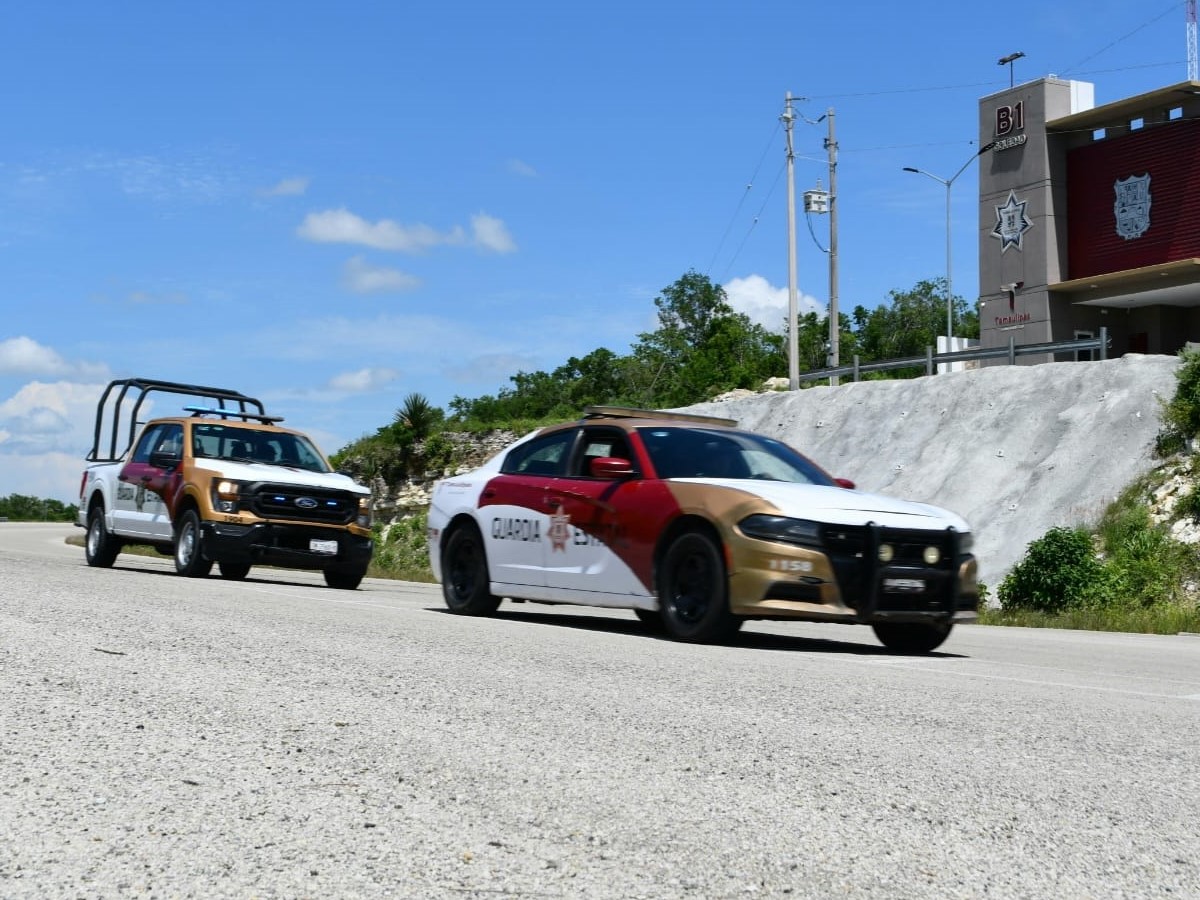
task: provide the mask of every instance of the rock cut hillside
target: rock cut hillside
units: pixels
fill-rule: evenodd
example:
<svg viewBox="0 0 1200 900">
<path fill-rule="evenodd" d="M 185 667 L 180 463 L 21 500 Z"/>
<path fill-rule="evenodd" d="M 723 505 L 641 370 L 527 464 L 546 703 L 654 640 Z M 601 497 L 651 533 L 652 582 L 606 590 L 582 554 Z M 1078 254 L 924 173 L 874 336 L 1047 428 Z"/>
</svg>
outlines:
<svg viewBox="0 0 1200 900">
<path fill-rule="evenodd" d="M 1174 395 L 1179 358 L 1171 356 L 1130 355 L 1101 362 L 1053 363 L 1031 366 L 998 366 L 910 380 L 861 382 L 734 397 L 689 407 L 686 411 L 737 419 L 742 427 L 786 441 L 838 476 L 853 479 L 861 490 L 928 502 L 960 513 L 973 527 L 981 579 L 994 589 L 1032 541 L 1052 527 L 1095 523 L 1107 505 L 1129 484 L 1159 463 L 1152 451 L 1160 425 L 1160 402 Z"/>
</svg>

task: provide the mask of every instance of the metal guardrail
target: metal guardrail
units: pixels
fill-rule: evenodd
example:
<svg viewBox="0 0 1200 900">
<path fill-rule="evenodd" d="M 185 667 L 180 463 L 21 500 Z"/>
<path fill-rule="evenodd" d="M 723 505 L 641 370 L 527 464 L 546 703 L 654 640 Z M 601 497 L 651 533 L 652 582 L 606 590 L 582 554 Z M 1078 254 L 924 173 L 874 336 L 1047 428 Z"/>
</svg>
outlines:
<svg viewBox="0 0 1200 900">
<path fill-rule="evenodd" d="M 853 358 L 853 363 L 848 366 L 831 367 L 799 374 L 798 379 L 800 383 L 849 376 L 855 381 L 861 380 L 861 374 L 887 371 L 924 365 L 926 376 L 935 374 L 937 365 L 988 359 L 1007 359 L 1009 365 L 1015 365 L 1019 356 L 1073 352 L 1098 351 L 1099 360 L 1107 359 L 1108 340 L 1107 327 L 1100 327 L 1098 337 L 1045 343 L 1016 345 L 1015 338 L 1010 336 L 1008 347 L 974 348 L 963 351 L 935 354 L 932 347 L 926 347 L 926 355 L 867 363 L 861 363 L 857 354 Z"/>
</svg>

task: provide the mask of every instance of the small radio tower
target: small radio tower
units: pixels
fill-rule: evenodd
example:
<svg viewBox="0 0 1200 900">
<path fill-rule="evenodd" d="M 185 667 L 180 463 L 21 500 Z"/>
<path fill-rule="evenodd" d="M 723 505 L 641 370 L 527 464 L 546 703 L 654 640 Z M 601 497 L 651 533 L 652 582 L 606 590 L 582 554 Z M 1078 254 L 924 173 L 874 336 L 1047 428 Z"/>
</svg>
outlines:
<svg viewBox="0 0 1200 900">
<path fill-rule="evenodd" d="M 1186 0 L 1187 40 L 1187 55 L 1188 81 L 1198 81 L 1197 27 L 1197 17 L 1196 0 Z"/>
</svg>

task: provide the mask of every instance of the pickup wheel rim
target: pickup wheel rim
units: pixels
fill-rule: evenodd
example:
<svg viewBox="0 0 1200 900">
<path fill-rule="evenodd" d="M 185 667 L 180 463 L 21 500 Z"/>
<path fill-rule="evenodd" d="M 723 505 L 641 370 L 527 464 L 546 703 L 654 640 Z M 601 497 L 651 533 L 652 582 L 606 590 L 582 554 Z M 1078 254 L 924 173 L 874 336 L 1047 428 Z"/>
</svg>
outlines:
<svg viewBox="0 0 1200 900">
<path fill-rule="evenodd" d="M 183 526 L 179 535 L 176 553 L 180 564 L 185 567 L 190 564 L 196 549 L 196 533 L 192 524 L 189 520 Z"/>
<path fill-rule="evenodd" d="M 100 547 L 101 537 L 100 533 L 102 525 L 99 516 L 93 516 L 87 534 L 87 550 L 93 557 L 98 556 Z"/>
</svg>

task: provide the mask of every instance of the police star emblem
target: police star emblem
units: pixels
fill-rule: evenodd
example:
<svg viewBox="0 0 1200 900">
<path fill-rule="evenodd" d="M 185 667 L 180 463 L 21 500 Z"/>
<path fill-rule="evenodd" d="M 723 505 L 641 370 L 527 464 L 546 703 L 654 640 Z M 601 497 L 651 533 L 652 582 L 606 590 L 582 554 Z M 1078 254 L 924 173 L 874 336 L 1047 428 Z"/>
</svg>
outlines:
<svg viewBox="0 0 1200 900">
<path fill-rule="evenodd" d="M 567 542 L 570 536 L 570 516 L 564 513 L 560 504 L 555 513 L 550 516 L 550 526 L 547 532 L 547 536 L 551 542 L 552 551 L 561 551 L 565 553 Z"/>
<path fill-rule="evenodd" d="M 1033 225 L 1026 212 L 1027 201 L 1018 201 L 1014 190 L 1010 190 L 1006 203 L 1002 206 L 994 206 L 997 221 L 991 232 L 992 236 L 1001 240 L 1001 252 L 1005 251 L 1011 246 L 1015 246 L 1018 251 L 1022 250 L 1023 236 Z"/>
</svg>

